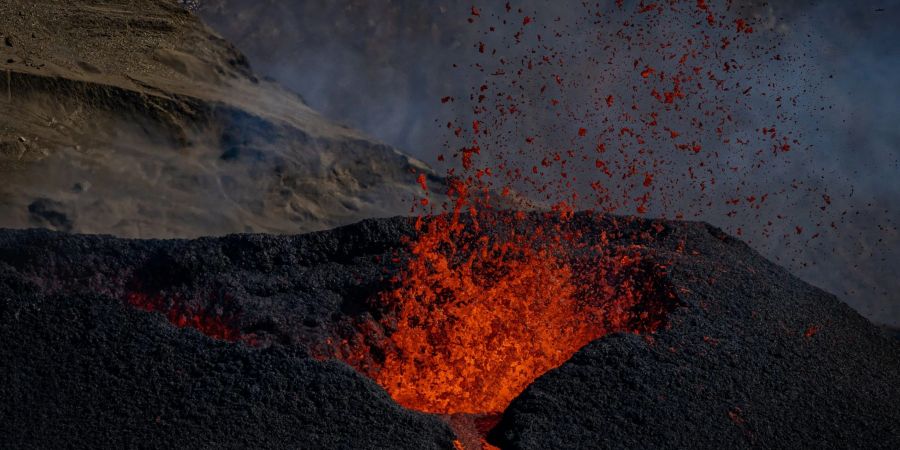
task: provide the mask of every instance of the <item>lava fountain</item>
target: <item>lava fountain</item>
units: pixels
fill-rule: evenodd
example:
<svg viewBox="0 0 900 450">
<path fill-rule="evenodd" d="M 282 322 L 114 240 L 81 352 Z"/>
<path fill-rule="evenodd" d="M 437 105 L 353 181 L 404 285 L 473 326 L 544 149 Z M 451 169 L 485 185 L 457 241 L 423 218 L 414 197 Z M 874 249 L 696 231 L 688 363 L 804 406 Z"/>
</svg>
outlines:
<svg viewBox="0 0 900 450">
<path fill-rule="evenodd" d="M 584 345 L 611 332 L 650 332 L 662 324 L 667 311 L 666 298 L 660 297 L 650 281 L 641 281 L 645 266 L 637 248 L 609 252 L 605 236 L 593 245 L 583 244 L 577 233 L 566 233 L 561 222 L 548 221 L 541 226 L 524 219 L 524 213 L 479 213 L 464 220 L 454 213 L 418 220 L 416 237 L 409 242 L 409 254 L 401 271 L 393 279 L 393 287 L 377 296 L 372 308 L 381 311 L 377 324 L 367 321 L 358 327 L 362 336 L 344 341 L 337 356 L 380 384 L 400 404 L 416 411 L 439 414 L 499 415 L 535 378 L 565 362 Z"/>
</svg>

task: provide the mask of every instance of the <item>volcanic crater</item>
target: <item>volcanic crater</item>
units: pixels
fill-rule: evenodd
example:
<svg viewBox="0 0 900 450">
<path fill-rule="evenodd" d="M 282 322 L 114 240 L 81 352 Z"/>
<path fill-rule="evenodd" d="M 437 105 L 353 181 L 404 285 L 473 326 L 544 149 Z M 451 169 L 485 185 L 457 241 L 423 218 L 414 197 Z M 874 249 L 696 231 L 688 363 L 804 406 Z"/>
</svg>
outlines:
<svg viewBox="0 0 900 450">
<path fill-rule="evenodd" d="M 112 445 L 242 445 L 360 448 L 478 448 L 641 447 L 720 446 L 815 445 L 855 436 L 874 446 L 890 447 L 899 442 L 896 386 L 900 376 L 900 345 L 837 299 L 797 279 L 717 229 L 701 223 L 655 221 L 584 213 L 567 220 L 535 214 L 522 217 L 495 243 L 489 233 L 468 242 L 429 241 L 429 224 L 406 218 L 371 220 L 334 230 L 297 236 L 240 235 L 192 240 L 130 240 L 33 230 L 0 232 L 0 289 L 4 370 L 1 436 L 24 447 L 89 444 L 102 432 Z M 504 247 L 510 236 L 544 236 L 539 245 Z"/>
</svg>

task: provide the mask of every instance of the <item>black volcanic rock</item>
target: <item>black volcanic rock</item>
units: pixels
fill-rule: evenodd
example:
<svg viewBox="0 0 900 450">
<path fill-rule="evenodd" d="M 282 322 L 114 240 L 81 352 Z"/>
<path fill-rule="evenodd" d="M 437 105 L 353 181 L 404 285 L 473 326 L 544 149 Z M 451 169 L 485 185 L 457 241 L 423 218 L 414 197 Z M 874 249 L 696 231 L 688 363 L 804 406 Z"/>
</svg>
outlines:
<svg viewBox="0 0 900 450">
<path fill-rule="evenodd" d="M 384 280 L 398 270 L 391 258 L 404 250 L 401 238 L 414 232 L 408 219 L 371 220 L 329 231 L 297 236 L 238 235 L 192 240 L 125 240 L 102 236 L 69 235 L 39 230 L 0 232 L 0 397 L 0 441 L 16 447 L 224 447 L 451 448 L 453 436 L 443 420 L 398 408 L 384 391 L 340 362 L 321 362 L 309 356 L 308 347 L 341 331 L 348 321 L 369 314 L 365 301 L 387 286 Z M 897 448 L 900 443 L 900 345 L 836 298 L 802 282 L 762 258 L 744 244 L 705 224 L 577 216 L 573 224 L 596 233 L 617 230 L 612 245 L 639 244 L 648 258 L 667 268 L 658 281 L 678 296 L 665 328 L 650 336 L 611 335 L 589 344 L 563 365 L 539 378 L 511 404 L 489 439 L 502 448 L 849 447 Z M 216 341 L 188 327 L 176 328 L 162 313 L 139 311 L 127 303 L 136 294 L 161 299 L 160 305 L 209 314 L 244 337 L 232 342 Z"/>
<path fill-rule="evenodd" d="M 266 270 L 265 254 L 287 250 L 323 267 L 341 252 L 323 253 L 316 236 L 301 238 L 238 237 L 190 242 L 121 241 L 102 237 L 70 236 L 38 231 L 3 232 L 0 262 L 0 400 L 0 443 L 17 448 L 450 448 L 453 434 L 446 424 L 433 417 L 402 409 L 378 386 L 339 361 L 314 361 L 301 347 L 276 345 L 262 348 L 213 340 L 190 328 L 175 328 L 163 315 L 136 310 L 106 289 L 94 289 L 94 282 L 113 277 L 145 262 L 170 277 L 180 269 L 187 279 L 195 276 L 183 265 L 202 256 L 208 272 L 213 265 L 245 266 L 244 282 L 266 278 L 273 283 L 278 275 Z M 337 273 L 308 302 L 326 301 L 328 288 L 337 289 L 344 275 Z M 159 254 L 171 251 L 185 260 L 164 259 L 175 267 L 157 264 Z M 338 232 L 323 236 L 334 246 Z M 303 303 L 301 292 L 286 302 Z M 228 261 L 230 250 L 236 250 L 237 259 Z M 341 250 L 356 251 L 351 243 Z M 284 325 L 302 328 L 301 322 Z M 217 252 L 222 259 L 209 258 Z"/>
<path fill-rule="evenodd" d="M 789 448 L 899 448 L 900 440 L 900 342 L 891 339 L 837 298 L 801 281 L 761 257 L 747 245 L 711 227 L 697 224 L 683 224 L 662 242 L 657 256 L 671 258 L 670 282 L 686 307 L 669 314 L 669 327 L 646 338 L 630 335 L 611 335 L 587 345 L 562 366 L 542 376 L 511 404 L 491 438 L 504 448 L 734 448 L 738 447 Z M 684 243 L 684 252 L 669 252 L 678 241 Z"/>
<path fill-rule="evenodd" d="M 292 354 L 280 346 L 261 350 L 212 340 L 191 329 L 175 329 L 160 316 L 144 313 L 102 296 L 33 296 L 18 294 L 16 300 L 4 303 L 2 337 L 4 370 L 0 389 L 3 443 L 20 448 L 447 448 L 453 434 L 439 420 L 399 408 L 379 386 L 337 361 L 318 362 L 302 354 Z"/>
</svg>

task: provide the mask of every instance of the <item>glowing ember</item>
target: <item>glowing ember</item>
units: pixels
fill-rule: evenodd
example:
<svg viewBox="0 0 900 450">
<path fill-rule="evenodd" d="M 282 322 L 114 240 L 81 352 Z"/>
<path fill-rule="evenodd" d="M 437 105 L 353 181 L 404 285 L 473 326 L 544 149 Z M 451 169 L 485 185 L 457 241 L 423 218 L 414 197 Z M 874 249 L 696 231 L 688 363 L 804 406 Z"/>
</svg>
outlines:
<svg viewBox="0 0 900 450">
<path fill-rule="evenodd" d="M 231 323 L 231 318 L 215 311 L 210 308 L 193 308 L 178 299 L 170 301 L 160 295 L 150 295 L 140 292 L 132 292 L 127 295 L 127 302 L 138 309 L 150 312 L 158 312 L 164 314 L 170 322 L 180 328 L 190 327 L 199 331 L 203 334 L 212 338 L 232 342 L 240 340 L 244 340 L 252 344 L 251 339 L 244 337 Z"/>
</svg>

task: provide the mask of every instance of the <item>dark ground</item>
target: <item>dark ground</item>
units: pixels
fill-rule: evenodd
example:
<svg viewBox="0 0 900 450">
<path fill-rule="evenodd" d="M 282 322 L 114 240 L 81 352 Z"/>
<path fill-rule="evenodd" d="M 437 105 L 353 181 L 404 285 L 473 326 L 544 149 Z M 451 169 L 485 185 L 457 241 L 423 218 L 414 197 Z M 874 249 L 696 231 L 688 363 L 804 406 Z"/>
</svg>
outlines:
<svg viewBox="0 0 900 450">
<path fill-rule="evenodd" d="M 192 240 L 128 240 L 33 230 L 0 232 L 0 441 L 18 448 L 94 447 L 450 448 L 453 434 L 443 420 L 400 409 L 379 387 L 341 363 L 316 361 L 304 350 L 351 317 L 366 315 L 365 300 L 384 287 L 384 261 L 402 247 L 400 237 L 411 232 L 410 222 L 400 218 L 367 221 L 339 229 L 298 236 L 240 235 Z M 564 365 L 540 378 L 512 403 L 490 439 L 503 448 L 825 447 L 900 448 L 900 345 L 836 298 L 794 278 L 741 243 L 704 224 L 638 221 L 618 227 L 639 232 L 654 230 L 655 238 L 621 237 L 615 244 L 641 241 L 649 258 L 672 264 L 658 282 L 676 292 L 682 305 L 669 315 L 669 327 L 651 336 L 611 335 L 589 344 Z M 257 346 L 213 340 L 189 328 L 177 329 L 161 314 L 136 310 L 125 301 L 137 292 L 189 311 L 204 311 Z M 613 227 L 611 220 L 577 217 L 579 225 L 597 231 Z"/>
<path fill-rule="evenodd" d="M 0 358 L 3 368 L 0 384 L 0 442 L 18 448 L 448 448 L 453 437 L 448 427 L 437 419 L 399 408 L 379 386 L 340 362 L 315 362 L 301 347 L 277 345 L 262 349 L 210 339 L 189 328 L 175 328 L 160 314 L 139 311 L 122 302 L 122 282 L 129 282 L 136 273 L 181 285 L 206 278 L 244 284 L 246 288 L 233 294 L 261 309 L 254 312 L 288 320 L 301 315 L 311 320 L 315 313 L 284 313 L 261 311 L 265 300 L 282 305 L 282 309 L 329 308 L 353 270 L 335 244 L 340 232 L 296 238 L 249 236 L 193 241 L 128 241 L 99 237 L 71 236 L 41 231 L 3 232 L 0 254 Z M 298 274 L 292 282 L 319 296 L 272 288 L 289 272 Z M 342 251 L 365 253 L 348 244 Z M 303 328 L 300 320 L 283 326 Z"/>
</svg>

